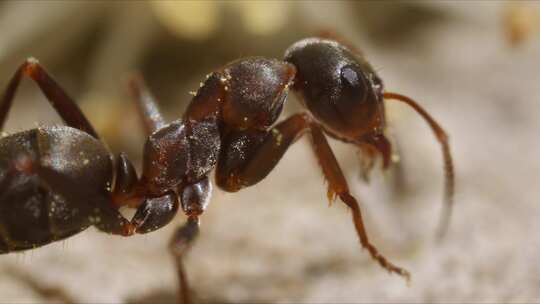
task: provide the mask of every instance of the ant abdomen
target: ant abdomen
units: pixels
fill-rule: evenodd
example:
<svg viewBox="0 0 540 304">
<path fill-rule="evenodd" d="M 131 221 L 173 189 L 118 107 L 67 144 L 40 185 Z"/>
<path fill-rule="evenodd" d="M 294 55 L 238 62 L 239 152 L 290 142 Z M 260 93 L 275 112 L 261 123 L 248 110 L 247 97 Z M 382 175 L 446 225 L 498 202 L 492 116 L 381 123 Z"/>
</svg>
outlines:
<svg viewBox="0 0 540 304">
<path fill-rule="evenodd" d="M 108 200 L 112 176 L 112 165 L 110 157 L 103 144 L 88 134 L 72 128 L 63 126 L 59 127 L 42 127 L 3 137 L 0 142 L 0 253 L 23 250 L 33 248 L 66 238 L 83 230 L 93 224 L 99 225 L 100 219 L 105 216 L 99 206 Z"/>
<path fill-rule="evenodd" d="M 297 70 L 293 89 L 298 92 L 306 107 L 323 126 L 336 137 L 349 141 L 357 141 L 364 135 L 371 132 L 375 129 L 382 129 L 384 122 L 384 111 L 382 93 L 382 84 L 371 67 L 360 55 L 355 53 L 336 41 L 317 38 L 307 38 L 296 43 L 287 49 L 285 56 L 285 60 L 295 65 Z"/>
</svg>

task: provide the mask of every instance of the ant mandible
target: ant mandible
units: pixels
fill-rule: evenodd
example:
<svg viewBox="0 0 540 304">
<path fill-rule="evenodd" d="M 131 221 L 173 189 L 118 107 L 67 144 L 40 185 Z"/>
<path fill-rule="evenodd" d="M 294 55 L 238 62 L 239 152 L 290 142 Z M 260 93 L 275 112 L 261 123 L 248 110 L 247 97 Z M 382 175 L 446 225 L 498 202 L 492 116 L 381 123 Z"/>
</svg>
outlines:
<svg viewBox="0 0 540 304">
<path fill-rule="evenodd" d="M 328 185 L 328 198 L 331 202 L 337 197 L 351 209 L 353 222 L 361 244 L 383 268 L 409 279 L 409 273 L 386 259 L 369 241 L 363 222 L 358 202 L 350 193 L 346 180 L 325 135 L 370 151 L 367 155 L 371 160 L 380 155 L 385 169 L 391 162 L 391 145 L 384 134 L 386 123 L 383 99 L 400 100 L 412 107 L 428 122 L 442 146 L 446 177 L 446 205 L 442 229 L 448 224 L 453 191 L 453 170 L 447 136 L 443 130 L 416 102 L 400 94 L 385 92 L 381 80 L 359 52 L 345 43 L 325 38 L 308 38 L 295 43 L 287 49 L 284 61 L 255 57 L 237 60 L 208 75 L 189 105 L 182 118 L 166 124 L 155 101 L 140 77 L 134 77 L 129 83 L 148 138 L 144 146 L 142 174 L 139 179 L 132 164 L 124 153 L 112 157 L 92 126 L 75 103 L 46 72 L 35 59 L 28 59 L 14 74 L 0 102 L 0 129 L 4 124 L 19 83 L 23 76 L 33 79 L 68 126 L 41 127 L 0 138 L 0 254 L 34 248 L 69 237 L 92 226 L 107 233 L 125 236 L 153 231 L 166 225 L 173 219 L 180 205 L 188 221 L 176 231 L 170 243 L 170 249 L 175 258 L 179 281 L 180 300 L 185 303 L 192 302 L 182 260 L 199 231 L 199 219 L 209 202 L 212 189 L 208 174 L 216 168 L 216 184 L 225 191 L 234 192 L 257 183 L 269 174 L 292 144 L 305 133 L 310 133 L 312 146 Z M 293 115 L 278 123 L 289 88 L 298 94 L 307 111 Z M 126 219 L 118 210 L 124 206 L 138 209 L 131 220 Z"/>
</svg>

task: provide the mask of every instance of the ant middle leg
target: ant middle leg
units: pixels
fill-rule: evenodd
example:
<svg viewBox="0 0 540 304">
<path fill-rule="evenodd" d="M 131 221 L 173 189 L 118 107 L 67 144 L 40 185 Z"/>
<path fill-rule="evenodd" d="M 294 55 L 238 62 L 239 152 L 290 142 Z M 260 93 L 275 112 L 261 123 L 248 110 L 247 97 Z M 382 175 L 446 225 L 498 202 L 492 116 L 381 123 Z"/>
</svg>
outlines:
<svg viewBox="0 0 540 304">
<path fill-rule="evenodd" d="M 0 102 L 0 129 L 2 129 L 6 120 L 18 87 L 23 76 L 26 76 L 34 80 L 38 85 L 43 93 L 54 108 L 67 125 L 83 131 L 98 139 L 98 136 L 95 130 L 77 105 L 43 68 L 35 58 L 29 58 L 19 67 L 11 79 L 4 93 Z"/>
<path fill-rule="evenodd" d="M 367 249 L 372 257 L 384 268 L 391 272 L 396 273 L 404 277 L 409 281 L 410 275 L 408 271 L 393 264 L 380 254 L 375 246 L 370 243 L 367 234 L 358 202 L 350 193 L 348 185 L 346 180 L 334 154 L 331 149 L 321 128 L 315 124 L 311 124 L 311 130 L 312 142 L 314 151 L 319 162 L 319 164 L 328 183 L 328 200 L 333 201 L 336 195 L 352 210 L 352 219 L 362 246 Z"/>
<path fill-rule="evenodd" d="M 178 303 L 184 304 L 188 304 L 192 303 L 192 299 L 187 277 L 184 266 L 183 260 L 187 252 L 188 252 L 199 233 L 199 219 L 195 216 L 190 216 L 185 224 L 177 229 L 170 241 L 169 245 L 169 249 L 174 258 L 176 266 L 178 279 Z"/>
<path fill-rule="evenodd" d="M 165 122 L 154 97 L 146 85 L 143 78 L 140 74 L 134 74 L 129 80 L 128 85 L 130 93 L 136 105 L 140 117 L 143 123 L 147 136 L 151 134 L 155 131 L 165 126 Z"/>
</svg>

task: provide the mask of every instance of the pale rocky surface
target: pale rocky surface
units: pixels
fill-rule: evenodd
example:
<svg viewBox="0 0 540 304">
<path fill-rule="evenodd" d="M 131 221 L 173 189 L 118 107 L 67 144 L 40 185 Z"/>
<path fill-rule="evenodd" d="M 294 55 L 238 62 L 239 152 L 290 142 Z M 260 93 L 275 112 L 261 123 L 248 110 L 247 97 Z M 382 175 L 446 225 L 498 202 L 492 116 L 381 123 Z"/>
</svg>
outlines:
<svg viewBox="0 0 540 304">
<path fill-rule="evenodd" d="M 398 104 L 388 104 L 391 124 L 398 139 L 406 178 L 406 189 L 396 194 L 392 186 L 392 175 L 375 172 L 368 186 L 359 179 L 355 151 L 347 145 L 333 143 L 354 195 L 360 200 L 372 241 L 388 258 L 413 273 L 409 287 L 401 278 L 383 271 L 359 246 L 348 212 L 339 201 L 328 209 L 324 183 L 306 139 L 302 139 L 287 154 L 272 174 L 258 185 L 235 194 L 228 194 L 216 189 L 210 206 L 202 221 L 202 234 L 185 262 L 193 287 L 203 302 L 366 303 L 408 302 L 483 303 L 503 302 L 526 303 L 540 302 L 540 221 L 539 183 L 540 179 L 540 144 L 538 140 L 540 104 L 540 37 L 535 37 L 520 49 L 510 49 L 503 39 L 500 5 L 447 3 L 442 5 L 453 17 L 423 32 L 423 36 L 399 51 L 366 45 L 363 49 L 386 83 L 387 89 L 415 97 L 450 133 L 457 180 L 456 202 L 449 234 L 442 244 L 435 244 L 434 235 L 441 207 L 443 177 L 440 150 L 427 126 L 414 112 Z M 47 299 L 14 273 L 26 275 L 38 286 L 63 289 L 77 303 L 174 303 L 176 279 L 172 261 L 166 250 L 168 239 L 176 225 L 172 224 L 160 231 L 127 239 L 109 236 L 90 229 L 66 241 L 26 253 L 1 256 L 0 261 L 0 303 L 22 303 L 55 302 L 59 299 Z M 11 131 L 30 125 L 47 108 L 42 99 L 29 115 L 23 108 L 17 108 L 11 117 L 22 117 L 10 121 Z M 181 224 L 184 218 L 180 214 L 174 223 Z"/>
</svg>

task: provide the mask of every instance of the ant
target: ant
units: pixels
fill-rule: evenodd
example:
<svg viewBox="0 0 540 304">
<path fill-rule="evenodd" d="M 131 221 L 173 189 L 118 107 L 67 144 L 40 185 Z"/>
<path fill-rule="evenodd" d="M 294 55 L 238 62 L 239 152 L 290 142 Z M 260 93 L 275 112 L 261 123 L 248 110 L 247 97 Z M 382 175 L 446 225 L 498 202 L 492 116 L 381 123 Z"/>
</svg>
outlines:
<svg viewBox="0 0 540 304">
<path fill-rule="evenodd" d="M 212 190 L 209 174 L 215 169 L 215 181 L 218 187 L 231 193 L 260 182 L 269 174 L 292 144 L 304 134 L 309 133 L 314 151 L 328 185 L 327 197 L 332 203 L 337 197 L 350 208 L 354 225 L 361 244 L 384 269 L 409 279 L 409 272 L 391 263 L 370 242 L 364 226 L 358 202 L 350 193 L 346 179 L 329 145 L 326 136 L 369 150 L 368 158 L 382 157 L 384 169 L 391 164 L 392 146 L 384 133 L 386 125 L 384 99 L 399 100 L 409 105 L 425 119 L 442 146 L 446 177 L 446 202 L 444 226 L 448 225 L 454 188 L 453 169 L 447 135 L 426 111 L 409 97 L 384 91 L 382 81 L 359 51 L 337 40 L 325 38 L 308 38 L 295 43 L 286 50 L 284 61 L 259 57 L 250 57 L 234 61 L 208 75 L 192 99 L 182 118 L 169 123 L 165 122 L 154 99 L 140 76 L 132 78 L 129 85 L 148 137 L 144 146 L 142 173 L 138 176 L 132 164 L 124 153 L 112 156 L 78 106 L 51 77 L 35 59 L 29 58 L 14 74 L 0 102 L 0 129 L 4 124 L 20 81 L 24 75 L 35 81 L 67 126 L 46 126 L 6 136 L 0 139 L 0 254 L 34 248 L 72 236 L 92 226 L 106 233 L 125 236 L 157 230 L 170 222 L 180 206 L 187 217 L 186 223 L 177 229 L 170 242 L 170 250 L 175 258 L 179 281 L 180 302 L 191 303 L 191 296 L 182 260 L 199 231 L 199 219 L 208 205 Z M 297 93 L 307 111 L 295 114 L 278 123 L 289 88 Z M 137 209 L 130 221 L 117 211 L 124 206 Z"/>
</svg>

